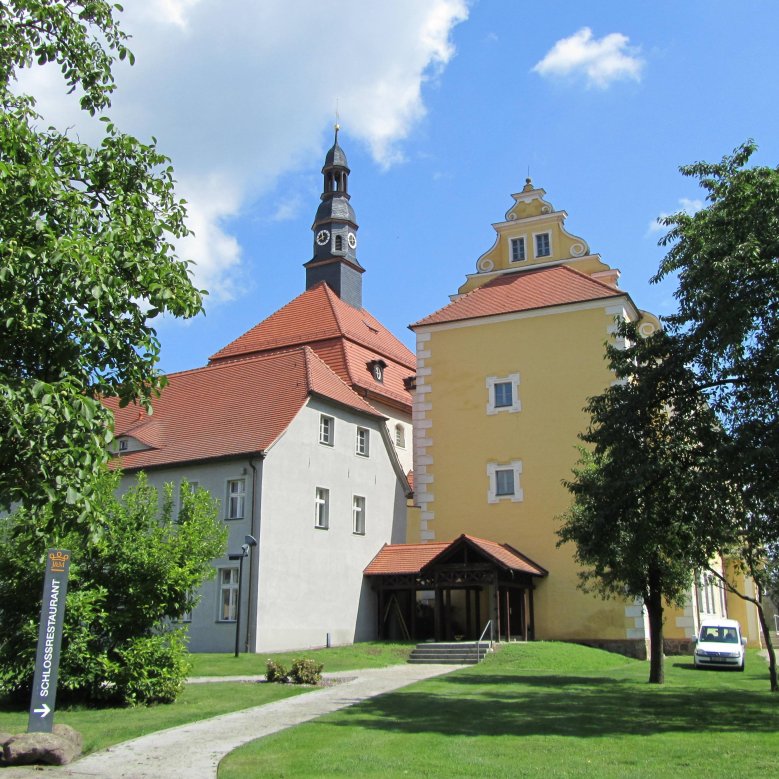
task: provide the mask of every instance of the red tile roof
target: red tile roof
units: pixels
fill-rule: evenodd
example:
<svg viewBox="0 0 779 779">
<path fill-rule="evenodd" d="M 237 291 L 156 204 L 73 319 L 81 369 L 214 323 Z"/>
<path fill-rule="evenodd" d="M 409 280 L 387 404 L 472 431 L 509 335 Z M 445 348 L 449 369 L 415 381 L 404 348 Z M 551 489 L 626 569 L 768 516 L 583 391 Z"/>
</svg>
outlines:
<svg viewBox="0 0 779 779">
<path fill-rule="evenodd" d="M 412 328 L 427 325 L 443 323 L 508 313 L 512 313 L 613 297 L 628 296 L 624 292 L 565 265 L 558 265 L 549 267 L 504 274 L 465 294 L 448 305 L 413 324 Z"/>
<path fill-rule="evenodd" d="M 371 416 L 385 418 L 348 386 L 308 346 L 234 362 L 224 362 L 203 368 L 168 375 L 168 384 L 153 404 L 154 412 L 150 417 L 136 406 L 119 408 L 116 398 L 104 402 L 115 413 L 115 436 L 128 435 L 153 448 L 124 453 L 114 462 L 126 469 L 132 469 L 255 453 L 267 450 L 288 426 L 310 395 L 318 395 Z"/>
<path fill-rule="evenodd" d="M 344 302 L 324 283 L 318 283 L 216 353 L 210 359 L 211 363 L 286 346 L 296 345 L 336 338 L 347 338 L 371 351 L 390 358 L 413 371 L 415 367 L 415 355 L 365 309 L 358 309 Z"/>
<path fill-rule="evenodd" d="M 364 571 L 364 575 L 404 574 L 419 573 L 428 562 L 450 546 L 450 543 L 429 543 L 427 544 L 385 544 Z"/>
<path fill-rule="evenodd" d="M 364 571 L 365 575 L 417 574 L 426 568 L 446 559 L 460 544 L 467 544 L 477 549 L 489 559 L 504 568 L 537 576 L 546 576 L 548 571 L 508 544 L 502 544 L 464 534 L 451 542 L 438 542 L 426 544 L 404 544 L 384 545 Z"/>
<path fill-rule="evenodd" d="M 402 380 L 416 372 L 416 360 L 414 354 L 365 309 L 357 309 L 341 300 L 326 284 L 320 283 L 306 291 L 213 355 L 209 361 L 211 365 L 305 344 L 311 346 L 342 380 L 353 387 L 362 389 L 392 404 L 399 404 L 410 409 L 412 399 Z M 366 365 L 374 359 L 383 359 L 387 365 L 383 384 L 376 382 Z"/>
</svg>

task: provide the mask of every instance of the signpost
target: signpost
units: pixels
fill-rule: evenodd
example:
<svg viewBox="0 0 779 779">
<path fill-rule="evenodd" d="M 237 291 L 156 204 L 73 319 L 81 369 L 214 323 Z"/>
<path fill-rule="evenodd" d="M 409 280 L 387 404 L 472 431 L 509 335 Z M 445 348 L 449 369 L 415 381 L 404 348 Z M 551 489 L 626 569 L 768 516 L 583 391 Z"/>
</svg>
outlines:
<svg viewBox="0 0 779 779">
<path fill-rule="evenodd" d="M 70 560 L 70 551 L 62 549 L 49 549 L 47 555 L 47 561 L 40 618 L 34 680 L 28 722 L 28 732 L 51 732 L 53 727 L 59 660 Z"/>
</svg>

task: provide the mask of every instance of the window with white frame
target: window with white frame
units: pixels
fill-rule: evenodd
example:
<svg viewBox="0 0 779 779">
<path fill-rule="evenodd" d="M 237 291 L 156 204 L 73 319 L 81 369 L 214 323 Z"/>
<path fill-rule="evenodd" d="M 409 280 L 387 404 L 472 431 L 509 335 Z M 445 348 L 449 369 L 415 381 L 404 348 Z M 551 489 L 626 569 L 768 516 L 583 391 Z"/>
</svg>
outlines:
<svg viewBox="0 0 779 779">
<path fill-rule="evenodd" d="M 228 480 L 227 484 L 227 508 L 226 519 L 240 519 L 244 517 L 245 503 L 245 479 Z"/>
<path fill-rule="evenodd" d="M 239 571 L 238 567 L 231 567 L 227 568 L 220 568 L 218 577 L 220 589 L 218 621 L 223 621 L 232 622 L 236 621 L 238 604 L 238 577 Z"/>
<path fill-rule="evenodd" d="M 367 428 L 358 427 L 356 433 L 356 454 L 366 457 L 369 457 L 369 446 L 370 432 Z"/>
<path fill-rule="evenodd" d="M 488 503 L 497 503 L 503 500 L 509 500 L 513 502 L 523 501 L 523 491 L 520 484 L 520 478 L 522 471 L 522 463 L 518 460 L 507 463 L 491 463 L 487 464 L 488 488 Z"/>
<path fill-rule="evenodd" d="M 492 415 L 502 412 L 517 412 L 521 410 L 521 404 L 518 391 L 520 380 L 520 373 L 514 373 L 504 377 L 491 376 L 486 379 L 486 386 L 488 391 L 487 414 Z"/>
<path fill-rule="evenodd" d="M 193 495 L 196 493 L 200 483 L 196 481 L 190 481 L 185 479 L 181 481 L 179 487 L 178 506 L 179 508 L 178 513 L 179 519 L 182 519 L 182 511 L 184 507 L 185 499 L 185 495 Z"/>
<path fill-rule="evenodd" d="M 511 262 L 520 262 L 526 260 L 526 251 L 525 238 L 523 237 L 510 238 L 510 244 Z"/>
<path fill-rule="evenodd" d="M 397 424 L 395 427 L 395 441 L 396 445 L 400 448 L 405 448 L 406 444 L 405 427 L 401 424 Z"/>
<path fill-rule="evenodd" d="M 699 602 L 699 608 L 701 613 L 710 614 L 720 614 L 724 613 L 722 602 L 722 589 L 715 577 L 710 574 L 702 573 L 698 582 Z"/>
<path fill-rule="evenodd" d="M 366 501 L 364 497 L 355 495 L 353 498 L 353 506 L 352 510 L 353 514 L 353 534 L 365 535 L 365 515 Z"/>
<path fill-rule="evenodd" d="M 322 529 L 328 529 L 329 525 L 329 490 L 326 488 L 317 487 L 315 494 L 315 528 Z"/>
<path fill-rule="evenodd" d="M 125 438 L 120 438 L 118 441 L 119 447 L 119 451 L 128 451 L 129 447 L 129 439 Z"/>
<path fill-rule="evenodd" d="M 535 234 L 535 257 L 546 257 L 551 255 L 551 241 L 549 233 L 542 233 L 538 234 Z"/>
<path fill-rule="evenodd" d="M 319 442 L 324 445 L 333 446 L 334 444 L 334 418 L 330 416 L 322 414 L 320 417 L 319 436 Z"/>
</svg>

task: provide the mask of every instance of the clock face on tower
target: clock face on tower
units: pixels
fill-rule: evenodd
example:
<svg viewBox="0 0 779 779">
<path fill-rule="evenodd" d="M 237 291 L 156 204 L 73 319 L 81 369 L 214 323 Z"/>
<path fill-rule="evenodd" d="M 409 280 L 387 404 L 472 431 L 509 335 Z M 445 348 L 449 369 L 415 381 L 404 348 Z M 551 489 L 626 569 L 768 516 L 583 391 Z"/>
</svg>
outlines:
<svg viewBox="0 0 779 779">
<path fill-rule="evenodd" d="M 330 233 L 326 230 L 320 230 L 316 236 L 316 243 L 321 246 L 325 245 L 329 241 Z"/>
<path fill-rule="evenodd" d="M 354 233 L 350 232 L 348 235 L 348 244 L 351 249 L 355 249 L 357 244 L 357 239 Z"/>
</svg>

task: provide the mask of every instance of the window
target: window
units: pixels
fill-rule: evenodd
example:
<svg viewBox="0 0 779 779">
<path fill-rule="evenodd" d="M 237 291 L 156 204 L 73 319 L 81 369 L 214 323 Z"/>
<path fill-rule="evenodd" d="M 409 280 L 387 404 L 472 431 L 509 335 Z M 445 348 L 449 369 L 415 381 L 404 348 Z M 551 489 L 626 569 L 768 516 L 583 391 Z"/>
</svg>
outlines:
<svg viewBox="0 0 779 779">
<path fill-rule="evenodd" d="M 520 476 L 522 472 L 522 462 L 517 460 L 509 463 L 499 464 L 490 462 L 487 466 L 487 473 L 489 485 L 488 492 L 488 503 L 497 503 L 503 500 L 509 500 L 513 502 L 523 501 L 523 491 L 520 485 Z"/>
<path fill-rule="evenodd" d="M 405 448 L 406 444 L 405 439 L 405 429 L 402 424 L 397 424 L 395 428 L 395 441 L 396 445 L 400 448 Z"/>
<path fill-rule="evenodd" d="M 319 441 L 322 444 L 330 446 L 334 446 L 334 418 L 323 414 L 320 416 Z"/>
<path fill-rule="evenodd" d="M 513 405 L 512 404 L 513 390 L 512 383 L 507 381 L 508 382 L 499 382 L 494 385 L 494 405 L 497 409 Z"/>
<path fill-rule="evenodd" d="M 486 410 L 488 415 L 492 415 L 502 412 L 517 412 L 521 410 L 521 403 L 519 397 L 519 391 L 520 376 L 518 372 L 501 377 L 493 376 L 486 378 L 486 387 L 488 391 Z"/>
<path fill-rule="evenodd" d="M 329 525 L 329 490 L 325 488 L 317 487 L 315 498 L 315 528 L 322 529 L 328 529 Z"/>
<path fill-rule="evenodd" d="M 343 251 L 343 237 L 340 235 L 336 235 L 334 241 L 334 245 L 335 251 Z"/>
<path fill-rule="evenodd" d="M 244 517 L 245 491 L 245 479 L 229 480 L 227 486 L 227 519 L 240 519 Z"/>
<path fill-rule="evenodd" d="M 353 534 L 365 535 L 365 504 L 366 502 L 364 497 L 355 495 L 353 498 Z"/>
<path fill-rule="evenodd" d="M 509 496 L 513 495 L 515 491 L 514 484 L 514 472 L 510 469 L 498 469 L 495 471 L 496 491 L 496 496 Z"/>
<path fill-rule="evenodd" d="M 551 255 L 551 250 L 550 237 L 549 233 L 535 234 L 535 257 L 545 257 Z"/>
<path fill-rule="evenodd" d="M 356 447 L 356 454 L 367 457 L 369 456 L 369 430 L 364 428 L 359 427 L 357 428 Z"/>
<path fill-rule="evenodd" d="M 236 622 L 238 601 L 238 577 L 239 569 L 235 567 L 219 569 L 220 596 L 219 605 L 219 612 L 218 621 Z"/>
<path fill-rule="evenodd" d="M 511 255 L 511 262 L 517 262 L 526 261 L 525 237 L 522 237 L 510 239 Z"/>
<path fill-rule="evenodd" d="M 179 488 L 178 505 L 178 519 L 182 522 L 185 518 L 183 512 L 185 504 L 185 496 L 190 495 L 194 495 L 197 491 L 200 483 L 196 481 L 190 481 L 185 479 L 181 481 Z"/>
<path fill-rule="evenodd" d="M 127 451 L 129 447 L 129 442 L 127 438 L 121 438 L 123 439 L 119 439 L 119 451 Z"/>
</svg>

